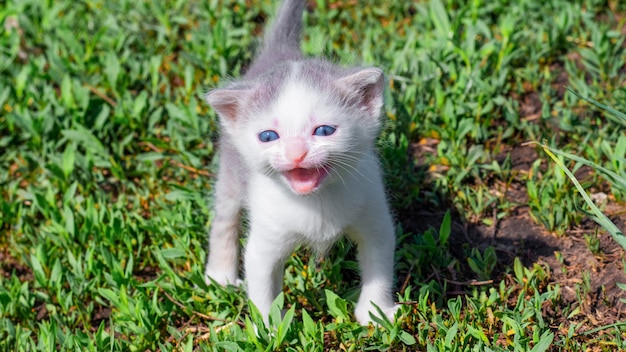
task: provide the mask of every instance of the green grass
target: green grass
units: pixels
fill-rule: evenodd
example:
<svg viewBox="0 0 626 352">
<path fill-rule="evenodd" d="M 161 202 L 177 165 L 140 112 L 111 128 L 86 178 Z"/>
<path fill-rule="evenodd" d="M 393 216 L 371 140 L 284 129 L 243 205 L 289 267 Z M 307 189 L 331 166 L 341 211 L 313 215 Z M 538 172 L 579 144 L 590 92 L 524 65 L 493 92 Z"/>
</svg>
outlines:
<svg viewBox="0 0 626 352">
<path fill-rule="evenodd" d="M 563 306 L 559 284 L 551 280 L 550 269 L 540 263 L 525 268 L 519 259 L 501 269 L 495 248 L 462 248 L 463 260 L 452 254 L 450 217 L 446 216 L 439 228 L 419 233 L 399 227 L 397 258 L 400 320 L 366 328 L 355 323 L 351 311 L 357 295 L 358 278 L 353 246 L 343 241 L 321 261 L 302 248 L 289 261 L 285 271 L 285 294 L 277 299 L 268 329 L 263 328 L 258 313 L 249 305 L 243 289 L 206 286 L 203 277 L 206 235 L 212 216 L 211 185 L 215 168 L 216 116 L 202 99 L 205 92 L 245 69 L 265 19 L 275 11 L 271 1 L 124 0 L 9 0 L 0 2 L 0 350 L 280 350 L 303 351 L 379 349 L 444 351 L 615 350 L 626 347 L 626 327 L 620 323 L 599 327 L 577 318 L 577 306 Z M 626 143 L 623 120 L 569 93 L 562 85 L 622 112 L 626 111 L 626 51 L 623 32 L 626 7 L 621 1 L 581 0 L 470 1 L 440 0 L 413 2 L 341 2 L 318 0 L 316 10 L 307 14 L 303 48 L 308 55 L 324 55 L 344 64 L 361 62 L 384 68 L 389 80 L 386 114 L 389 120 L 379 142 L 391 198 L 398 215 L 416 208 L 452 209 L 463 222 L 488 225 L 507 216 L 519 205 L 505 196 L 508 184 L 523 184 L 531 217 L 548 231 L 564 236 L 584 219 L 582 197 L 561 169 L 541 158 L 526 172 L 515 168 L 509 152 L 522 142 L 545 140 L 545 146 L 579 156 L 624 178 Z M 624 202 L 626 189 L 592 170 L 581 187 L 606 189 L 612 202 Z M 584 163 L 559 156 L 574 172 Z M 426 143 L 432 149 L 414 158 L 414 151 Z M 452 292 L 452 282 L 461 282 L 464 292 Z"/>
</svg>

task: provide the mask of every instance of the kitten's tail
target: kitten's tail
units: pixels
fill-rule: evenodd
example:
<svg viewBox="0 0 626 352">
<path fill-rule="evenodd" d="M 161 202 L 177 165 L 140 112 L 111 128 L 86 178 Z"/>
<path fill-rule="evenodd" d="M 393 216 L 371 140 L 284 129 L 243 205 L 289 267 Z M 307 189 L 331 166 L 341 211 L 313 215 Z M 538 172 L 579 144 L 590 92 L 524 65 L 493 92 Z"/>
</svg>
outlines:
<svg viewBox="0 0 626 352">
<path fill-rule="evenodd" d="M 294 60 L 302 58 L 302 54 L 300 50 L 300 41 L 302 30 L 302 14 L 307 3 L 307 0 L 283 0 L 283 1 L 270 27 L 266 32 L 264 36 L 264 43 L 259 54 L 253 64 L 247 72 L 246 76 L 255 76 L 270 67 L 281 61 Z"/>
<path fill-rule="evenodd" d="M 265 36 L 265 46 L 264 50 L 275 50 L 283 47 L 287 47 L 294 50 L 300 54 L 299 46 L 302 29 L 302 14 L 307 1 L 305 0 L 284 0 L 270 28 Z"/>
</svg>

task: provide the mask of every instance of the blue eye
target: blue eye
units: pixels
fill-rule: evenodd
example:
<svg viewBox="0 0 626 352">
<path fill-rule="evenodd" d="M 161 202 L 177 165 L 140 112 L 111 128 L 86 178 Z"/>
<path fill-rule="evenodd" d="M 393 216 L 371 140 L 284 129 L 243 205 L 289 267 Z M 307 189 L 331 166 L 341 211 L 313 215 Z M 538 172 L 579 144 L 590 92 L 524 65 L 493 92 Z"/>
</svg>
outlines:
<svg viewBox="0 0 626 352">
<path fill-rule="evenodd" d="M 279 137 L 278 133 L 272 130 L 267 130 L 260 133 L 259 132 L 258 138 L 260 141 L 264 143 L 272 141 L 279 139 Z"/>
<path fill-rule="evenodd" d="M 336 128 L 331 126 L 325 125 L 321 125 L 323 126 L 320 126 L 315 129 L 313 134 L 317 136 L 329 136 L 333 134 L 336 130 Z"/>
</svg>

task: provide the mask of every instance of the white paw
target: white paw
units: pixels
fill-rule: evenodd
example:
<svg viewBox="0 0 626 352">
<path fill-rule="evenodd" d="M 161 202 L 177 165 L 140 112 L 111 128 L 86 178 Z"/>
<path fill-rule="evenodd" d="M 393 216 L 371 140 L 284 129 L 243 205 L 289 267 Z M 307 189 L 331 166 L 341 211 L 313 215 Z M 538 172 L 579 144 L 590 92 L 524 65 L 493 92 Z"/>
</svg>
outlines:
<svg viewBox="0 0 626 352">
<path fill-rule="evenodd" d="M 205 281 L 208 285 L 212 285 L 213 281 L 217 283 L 222 286 L 234 285 L 235 286 L 243 286 L 243 280 L 237 277 L 231 273 L 227 273 L 222 271 L 214 271 L 207 269 L 205 272 Z"/>
</svg>

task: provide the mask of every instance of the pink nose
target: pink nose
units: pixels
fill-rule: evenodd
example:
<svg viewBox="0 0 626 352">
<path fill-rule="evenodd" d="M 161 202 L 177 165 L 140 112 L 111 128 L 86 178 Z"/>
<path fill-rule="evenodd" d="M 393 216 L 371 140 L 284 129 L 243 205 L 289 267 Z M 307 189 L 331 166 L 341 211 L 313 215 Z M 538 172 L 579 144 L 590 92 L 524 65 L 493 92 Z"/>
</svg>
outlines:
<svg viewBox="0 0 626 352">
<path fill-rule="evenodd" d="M 302 162 L 305 158 L 308 152 L 308 148 L 307 147 L 306 142 L 300 139 L 294 139 L 287 142 L 285 146 L 286 148 L 286 156 L 288 160 L 295 162 L 293 163 L 298 163 Z"/>
</svg>

